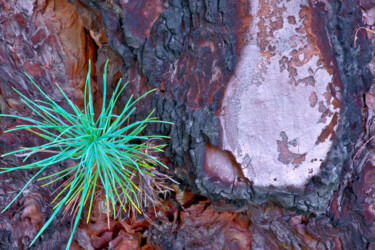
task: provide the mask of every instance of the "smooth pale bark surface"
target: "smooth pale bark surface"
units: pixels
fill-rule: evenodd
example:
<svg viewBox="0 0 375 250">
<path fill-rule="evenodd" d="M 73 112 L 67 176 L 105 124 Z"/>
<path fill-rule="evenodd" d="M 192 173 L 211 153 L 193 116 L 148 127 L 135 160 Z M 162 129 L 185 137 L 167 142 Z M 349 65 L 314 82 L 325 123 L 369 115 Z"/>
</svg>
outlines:
<svg viewBox="0 0 375 250">
<path fill-rule="evenodd" d="M 331 148 L 339 118 L 340 108 L 339 96 L 342 89 L 334 84 L 333 73 L 330 65 L 324 65 L 323 60 L 324 56 L 317 45 L 315 35 L 311 30 L 311 15 L 308 11 L 308 1 L 292 2 L 285 1 L 278 4 L 266 4 L 261 1 L 253 1 L 254 6 L 251 11 L 253 18 L 247 34 L 250 39 L 242 50 L 236 69 L 228 84 L 220 115 L 220 121 L 222 132 L 223 149 L 232 152 L 242 169 L 244 176 L 254 183 L 254 186 L 266 187 L 271 185 L 278 188 L 294 187 L 302 190 L 312 176 L 319 175 L 322 164 Z M 269 8 L 266 14 L 264 9 Z"/>
</svg>

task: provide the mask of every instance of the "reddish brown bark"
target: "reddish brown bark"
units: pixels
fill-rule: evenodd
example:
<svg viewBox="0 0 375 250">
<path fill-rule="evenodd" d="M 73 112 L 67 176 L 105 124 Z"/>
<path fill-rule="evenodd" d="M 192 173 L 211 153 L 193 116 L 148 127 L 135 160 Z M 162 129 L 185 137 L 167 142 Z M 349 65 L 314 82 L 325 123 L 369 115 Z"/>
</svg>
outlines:
<svg viewBox="0 0 375 250">
<path fill-rule="evenodd" d="M 47 93 L 64 106 L 68 107 L 54 85 L 56 81 L 78 105 L 82 105 L 82 91 L 89 58 L 96 64 L 93 69 L 94 93 L 97 105 L 101 103 L 102 77 L 105 60 L 110 59 L 107 85 L 110 91 L 121 77 L 130 83 L 122 101 L 132 94 L 139 96 L 149 89 L 156 88 L 156 92 L 138 105 L 135 120 L 146 115 L 153 107 L 161 119 L 174 122 L 174 127 L 161 125 L 148 128 L 148 133 L 157 133 L 171 136 L 164 160 L 170 167 L 168 172 L 181 183 L 154 212 L 152 208 L 146 214 L 153 220 L 153 224 L 141 217 L 111 219 L 111 229 L 107 228 L 105 214 L 98 210 L 88 224 L 82 223 L 76 233 L 72 249 L 89 248 L 131 249 L 146 248 L 181 249 L 185 248 L 276 249 L 280 248 L 339 249 L 362 249 L 374 247 L 375 234 L 374 229 L 375 218 L 373 192 L 373 140 L 361 147 L 374 134 L 374 91 L 371 87 L 373 68 L 371 48 L 364 31 L 359 32 L 356 49 L 353 45 L 355 29 L 362 25 L 360 3 L 366 12 L 366 24 L 371 26 L 371 1 L 327 1 L 311 0 L 295 5 L 295 9 L 288 9 L 292 1 L 233 1 L 184 1 L 180 0 L 100 1 L 79 0 L 11 1 L 0 0 L 0 112 L 33 116 L 19 100 L 12 88 L 16 88 L 32 99 L 42 98 L 22 73 L 27 72 Z M 237 79 L 260 85 L 288 79 L 293 93 L 300 88 L 306 87 L 304 102 L 294 104 L 297 108 L 304 105 L 307 113 L 314 108 L 321 116 L 319 122 L 325 126 L 316 137 L 311 136 L 313 144 L 331 143 L 322 158 L 310 159 L 308 151 L 298 152 L 298 140 L 276 125 L 277 137 L 263 153 L 267 156 L 273 149 L 276 153 L 275 163 L 297 168 L 305 164 L 315 164 L 316 169 L 305 168 L 311 176 L 300 186 L 295 185 L 277 186 L 276 182 L 283 181 L 277 170 L 270 171 L 272 185 L 257 185 L 257 180 L 252 175 L 260 172 L 244 170 L 245 161 L 252 162 L 251 157 L 238 160 L 241 153 L 225 146 L 225 129 L 219 121 L 224 118 L 225 97 L 232 101 L 247 90 L 241 85 L 238 89 L 230 85 Z M 41 183 L 33 182 L 19 200 L 0 217 L 0 247 L 6 249 L 26 248 L 41 226 L 52 213 L 50 192 L 57 186 L 41 187 Z M 50 249 L 64 246 L 69 236 L 70 218 L 59 215 L 33 248 Z M 25 171 L 0 175 L 0 209 L 5 207 L 34 173 Z M 20 147 L 41 144 L 40 140 L 25 132 L 6 134 L 0 133 L 0 154 Z M 277 101 L 273 108 L 266 113 L 258 113 L 256 119 L 274 118 L 283 110 Z M 250 81 L 245 75 L 237 75 L 241 64 L 247 59 L 254 74 Z M 17 157 L 0 158 L 1 167 L 13 166 L 21 164 Z M 330 79 L 321 95 L 317 89 L 323 78 L 317 75 L 324 70 Z M 23 122 L 1 118 L 1 132 Z M 50 173 L 68 166 L 67 162 L 50 169 Z M 267 140 L 271 137 L 259 132 L 256 139 Z M 229 143 L 240 138 L 240 134 L 227 137 Z M 259 88 L 254 88 L 249 97 L 257 96 Z M 268 71 L 278 57 L 276 70 Z M 264 89 L 272 94 L 272 90 L 289 90 L 289 85 L 283 89 Z M 265 99 L 255 99 L 261 108 Z M 246 54 L 248 46 L 255 49 Z M 35 161 L 44 155 L 35 155 Z M 310 128 L 316 125 L 313 119 Z"/>
</svg>

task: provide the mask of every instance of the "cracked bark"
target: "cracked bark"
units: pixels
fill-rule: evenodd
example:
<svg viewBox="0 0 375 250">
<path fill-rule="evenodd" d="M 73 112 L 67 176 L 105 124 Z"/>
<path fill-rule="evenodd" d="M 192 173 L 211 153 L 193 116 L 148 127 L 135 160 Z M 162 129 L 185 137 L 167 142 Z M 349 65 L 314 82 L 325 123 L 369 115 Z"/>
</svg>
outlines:
<svg viewBox="0 0 375 250">
<path fill-rule="evenodd" d="M 169 173 L 180 181 L 182 190 L 191 190 L 198 195 L 178 190 L 166 200 L 152 226 L 142 220 L 130 226 L 120 221 L 114 221 L 112 230 L 81 225 L 74 247 L 89 246 L 94 248 L 137 245 L 138 240 L 148 238 L 147 244 L 174 249 L 193 247 L 258 249 L 292 247 L 297 248 L 371 248 L 375 237 L 373 230 L 374 218 L 372 141 L 361 147 L 373 135 L 374 91 L 371 87 L 373 66 L 372 47 L 364 32 L 360 32 L 355 49 L 353 43 L 355 29 L 363 25 L 360 5 L 370 13 L 372 1 L 307 1 L 294 5 L 289 1 L 201 1 L 189 0 L 95 1 L 83 0 L 39 1 L 27 4 L 22 1 L 7 2 L 0 0 L 0 104 L 1 111 L 31 115 L 16 98 L 12 86 L 34 99 L 40 98 L 21 72 L 27 72 L 57 100 L 62 100 L 52 84 L 57 81 L 78 104 L 82 105 L 82 86 L 89 58 L 95 62 L 94 79 L 98 83 L 94 90 L 98 104 L 101 99 L 103 64 L 110 59 L 108 90 L 121 77 L 130 83 L 123 102 L 132 94 L 137 96 L 154 87 L 157 92 L 138 105 L 135 120 L 145 116 L 153 107 L 161 119 L 174 122 L 174 126 L 157 125 L 148 128 L 148 133 L 160 133 L 172 137 L 165 153 L 169 163 Z M 35 181 L 24 196 L 6 213 L 0 216 L 0 246 L 7 249 L 16 249 L 27 244 L 50 213 L 48 190 Z M 0 175 L 0 208 L 4 206 L 31 176 L 31 172 Z M 65 242 L 69 233 L 69 221 L 60 216 L 35 247 L 50 249 Z M 41 142 L 25 133 L 0 136 L 1 153 L 16 149 L 20 144 L 33 145 Z M 272 101 L 278 103 L 285 99 L 269 98 L 270 93 L 280 97 L 286 89 L 291 101 L 283 106 L 254 104 Z M 308 143 L 326 146 L 314 155 L 310 149 Z M 3 130 L 20 122 L 3 119 L 1 125 Z M 1 159 L 3 166 L 19 164 L 18 159 Z M 257 147 L 271 160 L 261 161 Z M 290 121 L 301 121 L 302 125 L 294 125 L 282 127 Z M 301 129 L 300 136 L 294 136 L 291 127 Z M 288 179 L 288 172 L 302 180 Z M 267 129 L 271 120 L 276 124 Z M 246 144 L 247 138 L 252 138 L 251 144 Z M 295 110 L 288 112 L 292 103 Z M 259 119 L 259 123 L 246 122 Z M 305 120 L 305 113 L 312 114 Z M 247 126 L 253 133 L 246 132 Z"/>
</svg>

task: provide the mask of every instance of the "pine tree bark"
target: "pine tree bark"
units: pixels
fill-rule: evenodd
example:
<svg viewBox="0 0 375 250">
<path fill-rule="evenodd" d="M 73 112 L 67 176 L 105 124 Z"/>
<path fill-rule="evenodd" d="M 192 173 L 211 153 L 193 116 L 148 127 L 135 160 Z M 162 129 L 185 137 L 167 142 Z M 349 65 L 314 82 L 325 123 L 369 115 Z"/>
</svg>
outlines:
<svg viewBox="0 0 375 250">
<path fill-rule="evenodd" d="M 102 1 L 78 0 L 37 1 L 32 2 L 0 0 L 0 107 L 2 113 L 17 113 L 27 116 L 33 115 L 18 99 L 12 87 L 35 99 L 41 98 L 22 73 L 27 71 L 46 92 L 65 105 L 53 84 L 57 81 L 78 105 L 82 105 L 84 80 L 89 58 L 95 62 L 93 78 L 97 105 L 101 103 L 102 75 L 106 59 L 110 60 L 107 89 L 113 90 L 119 78 L 130 84 L 122 98 L 123 104 L 132 94 L 136 97 L 155 87 L 155 92 L 137 106 L 135 120 L 144 117 L 154 108 L 159 119 L 175 122 L 173 126 L 157 125 L 147 128 L 147 132 L 171 136 L 163 159 L 170 164 L 168 173 L 180 182 L 180 189 L 161 207 L 155 225 L 144 223 L 142 227 L 149 229 L 140 234 L 119 222 L 115 233 L 109 234 L 81 225 L 74 247 L 94 248 L 137 245 L 137 239 L 147 238 L 147 244 L 164 248 L 179 249 L 192 247 L 257 249 L 290 247 L 301 248 L 364 248 L 372 246 L 374 217 L 372 144 L 374 111 L 372 80 L 372 46 L 364 31 L 359 32 L 355 42 L 354 35 L 357 28 L 363 26 L 361 9 L 368 11 L 372 9 L 371 1 L 330 1 L 308 0 L 298 2 L 285 0 L 227 0 L 223 1 L 177 0 Z M 51 212 L 49 193 L 54 189 L 43 188 L 35 181 L 18 202 L 0 217 L 0 246 L 7 250 L 26 247 Z M 36 244 L 35 248 L 51 249 L 64 244 L 69 236 L 69 221 L 61 216 Z M 4 207 L 31 176 L 32 172 L 0 175 L 0 208 Z M 1 154 L 25 145 L 34 145 L 41 142 L 24 132 L 16 134 L 0 134 Z M 2 167 L 21 164 L 18 158 L 0 158 Z M 2 131 L 19 123 L 9 119 L 1 119 Z M 200 235 L 190 228 L 199 228 Z"/>
</svg>

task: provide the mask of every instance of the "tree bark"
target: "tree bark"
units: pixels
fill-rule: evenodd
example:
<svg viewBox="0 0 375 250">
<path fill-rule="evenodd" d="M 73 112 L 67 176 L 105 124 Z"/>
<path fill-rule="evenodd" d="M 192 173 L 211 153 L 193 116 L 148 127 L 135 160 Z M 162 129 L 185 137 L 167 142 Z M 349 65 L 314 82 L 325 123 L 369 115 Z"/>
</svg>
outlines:
<svg viewBox="0 0 375 250">
<path fill-rule="evenodd" d="M 362 12 L 371 13 L 371 1 L 330 1 L 308 0 L 298 2 L 285 0 L 227 0 L 223 1 L 173 0 L 106 1 L 68 0 L 25 2 L 0 0 L 0 106 L 2 113 L 33 115 L 17 98 L 12 86 L 33 99 L 42 98 L 22 73 L 27 72 L 46 92 L 65 105 L 53 84 L 57 81 L 75 102 L 82 106 L 82 91 L 89 58 L 95 62 L 93 79 L 96 84 L 94 90 L 97 105 L 101 104 L 102 77 L 105 61 L 110 60 L 107 87 L 111 91 L 119 79 L 130 82 L 122 99 L 123 105 L 131 95 L 140 96 L 148 90 L 156 88 L 155 92 L 139 103 L 133 120 L 144 118 L 153 108 L 160 119 L 173 122 L 174 126 L 158 125 L 147 127 L 147 133 L 170 136 L 164 159 L 169 165 L 168 173 L 181 183 L 160 207 L 152 225 L 142 220 L 128 224 L 120 219 L 114 221 L 112 230 L 82 224 L 76 235 L 75 248 L 98 248 L 151 246 L 169 249 L 208 248 L 273 249 L 286 247 L 319 249 L 372 248 L 375 237 L 373 230 L 374 217 L 372 139 L 373 133 L 374 105 L 372 46 L 364 31 L 360 31 L 355 41 L 355 30 L 362 25 Z M 51 212 L 49 194 L 54 188 L 42 188 L 38 182 L 33 182 L 19 201 L 0 217 L 0 246 L 9 249 L 25 248 Z M 34 247 L 48 249 L 65 244 L 69 235 L 69 220 L 60 216 Z M 0 208 L 4 207 L 31 177 L 31 173 L 12 173 L 0 176 Z M 40 140 L 22 132 L 0 136 L 2 154 L 24 145 L 37 145 Z M 0 158 L 2 166 L 22 164 L 15 158 Z M 21 122 L 2 118 L 2 131 Z"/>
</svg>

